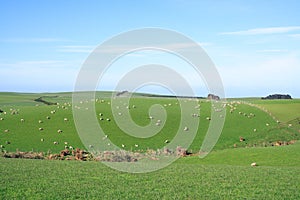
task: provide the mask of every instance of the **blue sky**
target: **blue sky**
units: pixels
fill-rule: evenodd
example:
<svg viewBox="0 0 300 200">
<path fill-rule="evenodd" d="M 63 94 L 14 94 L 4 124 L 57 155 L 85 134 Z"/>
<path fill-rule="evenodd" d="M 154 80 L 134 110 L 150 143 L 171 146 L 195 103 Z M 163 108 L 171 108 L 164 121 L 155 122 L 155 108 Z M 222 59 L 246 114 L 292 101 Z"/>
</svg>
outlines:
<svg viewBox="0 0 300 200">
<path fill-rule="evenodd" d="M 272 93 L 288 93 L 295 97 L 300 97 L 299 85 L 300 65 L 300 2 L 296 0 L 279 1 L 233 0 L 226 1 L 216 0 L 198 1 L 170 0 L 162 1 L 157 0 L 146 1 L 39 1 L 28 0 L 24 1 L 1 1 L 0 12 L 0 91 L 31 92 L 43 92 L 72 91 L 81 66 L 93 49 L 106 40 L 117 34 L 134 29 L 148 27 L 158 27 L 177 31 L 191 38 L 202 46 L 215 64 L 221 76 L 227 97 L 260 96 L 265 96 Z M 118 78 L 118 69 L 122 66 L 129 66 L 133 57 L 121 60 L 124 63 L 115 64 L 114 69 L 108 71 L 103 85 L 100 81 L 99 89 L 109 90 L 114 89 L 115 80 L 111 77 Z M 190 81 L 199 96 L 207 96 L 207 91 L 202 81 L 196 82 Z M 175 69 L 189 68 L 179 61 Z M 162 92 L 157 87 L 153 88 L 148 87 L 149 92 Z M 168 63 L 173 63 L 172 58 L 167 56 Z M 189 77 L 187 72 L 187 80 L 195 80 Z M 147 56 L 155 55 L 151 53 Z"/>
</svg>

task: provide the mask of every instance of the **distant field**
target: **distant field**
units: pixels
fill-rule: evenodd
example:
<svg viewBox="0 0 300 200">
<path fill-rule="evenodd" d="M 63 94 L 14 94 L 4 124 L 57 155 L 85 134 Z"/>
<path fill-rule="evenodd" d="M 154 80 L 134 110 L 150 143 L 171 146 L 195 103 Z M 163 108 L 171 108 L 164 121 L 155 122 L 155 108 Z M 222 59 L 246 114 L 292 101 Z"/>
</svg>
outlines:
<svg viewBox="0 0 300 200">
<path fill-rule="evenodd" d="M 7 151 L 14 151 L 18 149 L 22 151 L 29 151 L 58 152 L 63 149 L 66 145 L 74 147 L 84 148 L 78 136 L 73 120 L 72 107 L 71 102 L 72 98 L 71 93 L 43 94 L 36 94 L 0 93 L 1 98 L 0 103 L 0 108 L 8 113 L 6 114 L 0 114 L 0 117 L 4 119 L 0 121 L 0 145 L 3 145 Z M 180 109 L 178 102 L 175 98 L 149 98 L 140 96 L 135 94 L 131 99 L 129 105 L 119 104 L 124 107 L 131 106 L 130 113 L 132 118 L 136 124 L 143 126 L 150 124 L 155 130 L 155 121 L 159 120 L 159 116 L 154 120 L 149 120 L 149 109 L 152 105 L 157 104 L 163 106 L 167 113 L 168 117 L 162 130 L 154 136 L 146 139 L 133 137 L 126 134 L 119 128 L 114 119 L 111 110 L 110 99 L 111 93 L 108 92 L 104 93 L 100 93 L 95 94 L 99 101 L 95 102 L 98 121 L 104 131 L 113 143 L 119 146 L 124 144 L 128 150 L 141 150 L 162 148 L 165 144 L 165 140 L 171 140 L 179 129 L 180 117 Z M 233 148 L 234 145 L 238 147 L 249 146 L 260 146 L 269 144 L 278 140 L 287 141 L 300 138 L 299 133 L 295 129 L 287 127 L 287 125 L 278 125 L 274 119 L 262 110 L 255 107 L 244 104 L 239 101 L 229 101 L 226 107 L 227 111 L 226 119 L 222 134 L 214 149 L 222 149 Z M 203 99 L 199 99 L 197 103 L 199 107 L 189 112 L 191 122 L 196 120 L 191 115 L 194 113 L 200 113 L 200 120 L 198 132 L 189 150 L 193 152 L 199 151 L 202 142 L 208 128 L 211 109 L 211 103 Z M 47 105 L 32 100 L 43 96 L 43 100 L 51 102 L 58 102 L 60 105 Z M 292 111 L 298 103 L 291 104 L 283 104 L 282 106 L 290 106 Z M 245 142 L 239 142 L 240 137 L 245 138 Z M 85 109 L 85 102 L 82 103 L 81 109 Z M 184 100 L 189 104 L 189 99 Z M 17 114 L 11 113 L 17 110 Z M 108 117 L 111 121 L 105 121 Z M 101 112 L 103 116 L 98 116 Z M 20 122 L 22 118 L 25 122 Z M 62 133 L 57 132 L 62 129 Z M 55 146 L 54 142 L 59 142 Z M 134 104 L 135 108 L 131 108 Z M 137 143 L 139 147 L 135 147 Z M 102 122 L 100 118 L 104 119 Z"/>
</svg>

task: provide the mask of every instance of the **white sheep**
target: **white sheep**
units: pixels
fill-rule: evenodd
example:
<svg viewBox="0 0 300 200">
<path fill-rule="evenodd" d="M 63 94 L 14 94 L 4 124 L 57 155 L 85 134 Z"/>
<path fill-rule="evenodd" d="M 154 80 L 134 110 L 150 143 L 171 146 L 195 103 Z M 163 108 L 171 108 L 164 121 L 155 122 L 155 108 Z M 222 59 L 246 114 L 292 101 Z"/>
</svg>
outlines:
<svg viewBox="0 0 300 200">
<path fill-rule="evenodd" d="M 43 123 L 43 121 L 41 120 L 39 120 L 38 123 Z"/>
<path fill-rule="evenodd" d="M 165 143 L 169 143 L 169 140 L 165 140 L 164 144 Z"/>
<path fill-rule="evenodd" d="M 254 132 L 258 131 L 256 130 L 258 129 L 253 129 Z"/>
<path fill-rule="evenodd" d="M 43 142 L 44 142 L 44 139 L 42 137 L 40 141 Z"/>
<path fill-rule="evenodd" d="M 46 119 L 50 119 L 50 116 L 47 116 Z"/>
<path fill-rule="evenodd" d="M 188 131 L 190 129 L 188 127 L 184 127 L 184 131 Z"/>
<path fill-rule="evenodd" d="M 60 144 L 56 141 L 52 142 L 55 144 L 53 145 L 57 145 Z"/>
<path fill-rule="evenodd" d="M 63 131 L 60 129 L 57 130 L 58 133 L 62 133 Z"/>
<path fill-rule="evenodd" d="M 125 146 L 123 143 L 122 145 L 121 145 L 123 149 Z"/>
<path fill-rule="evenodd" d="M 68 119 L 66 118 L 64 118 L 64 121 L 68 121 Z"/>
<path fill-rule="evenodd" d="M 251 163 L 251 167 L 255 167 L 258 166 L 256 162 L 252 162 L 254 163 Z"/>
<path fill-rule="evenodd" d="M 4 119 L 5 118 L 0 118 L 0 121 L 3 121 Z"/>
<path fill-rule="evenodd" d="M 39 130 L 40 131 L 42 131 L 44 129 L 40 127 Z"/>
<path fill-rule="evenodd" d="M 135 143 L 135 147 L 138 147 L 140 145 L 136 144 Z"/>
<path fill-rule="evenodd" d="M 108 121 L 112 121 L 108 118 L 106 120 Z"/>
<path fill-rule="evenodd" d="M 10 131 L 7 129 L 3 131 L 6 133 L 8 133 Z"/>
</svg>

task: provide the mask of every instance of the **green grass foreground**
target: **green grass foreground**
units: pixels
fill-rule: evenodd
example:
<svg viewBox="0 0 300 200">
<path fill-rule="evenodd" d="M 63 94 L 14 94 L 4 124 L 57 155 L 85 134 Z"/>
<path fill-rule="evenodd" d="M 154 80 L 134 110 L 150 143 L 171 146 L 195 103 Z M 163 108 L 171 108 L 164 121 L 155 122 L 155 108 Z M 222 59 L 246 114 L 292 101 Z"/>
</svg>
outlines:
<svg viewBox="0 0 300 200">
<path fill-rule="evenodd" d="M 296 144 L 282 147 L 253 148 L 224 150 L 210 153 L 205 159 L 201 159 L 196 156 L 183 158 L 180 159 L 166 168 L 155 172 L 143 174 L 132 174 L 119 172 L 109 168 L 103 164 L 98 162 L 59 161 L 45 160 L 0 159 L 1 164 L 0 195 L 3 199 L 300 199 L 300 193 L 300 154 L 300 142 Z M 260 166 L 254 168 L 249 165 L 254 161 Z"/>
</svg>

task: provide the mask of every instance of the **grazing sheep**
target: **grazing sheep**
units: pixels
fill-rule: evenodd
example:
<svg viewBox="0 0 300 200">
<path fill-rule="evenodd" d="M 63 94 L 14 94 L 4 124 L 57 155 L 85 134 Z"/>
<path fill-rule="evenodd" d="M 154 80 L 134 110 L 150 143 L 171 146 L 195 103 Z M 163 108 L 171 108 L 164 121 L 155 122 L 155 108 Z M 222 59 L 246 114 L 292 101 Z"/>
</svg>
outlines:
<svg viewBox="0 0 300 200">
<path fill-rule="evenodd" d="M 58 133 L 62 133 L 63 131 L 59 129 L 57 131 Z"/>
<path fill-rule="evenodd" d="M 135 147 L 138 147 L 140 145 L 136 144 L 135 143 Z"/>
<path fill-rule="evenodd" d="M 64 142 L 65 145 L 68 145 L 68 142 Z"/>
<path fill-rule="evenodd" d="M 112 144 L 109 143 L 106 145 L 110 146 Z"/>
<path fill-rule="evenodd" d="M 149 119 L 155 119 L 151 116 L 149 116 Z"/>
<path fill-rule="evenodd" d="M 106 120 L 108 121 L 112 121 L 108 118 Z"/>
<path fill-rule="evenodd" d="M 38 123 L 43 123 L 43 121 L 41 120 L 39 120 Z"/>
<path fill-rule="evenodd" d="M 211 120 L 211 118 L 210 117 L 206 117 L 206 120 Z"/>
<path fill-rule="evenodd" d="M 93 148 L 93 145 L 89 145 L 89 148 Z"/>
<path fill-rule="evenodd" d="M 39 140 L 42 142 L 44 142 L 44 139 L 42 138 Z"/>
<path fill-rule="evenodd" d="M 242 137 L 240 137 L 239 141 L 240 139 L 240 142 L 242 142 L 246 140 Z"/>
<path fill-rule="evenodd" d="M 164 144 L 165 143 L 169 143 L 170 141 L 169 140 L 165 140 Z"/>
<path fill-rule="evenodd" d="M 68 119 L 66 118 L 64 118 L 64 121 L 68 121 Z"/>
<path fill-rule="evenodd" d="M 25 122 L 25 120 L 23 118 L 19 121 L 24 122 Z"/>
<path fill-rule="evenodd" d="M 103 118 L 99 118 L 101 122 L 103 119 Z"/>
<path fill-rule="evenodd" d="M 190 129 L 188 127 L 184 127 L 184 131 L 188 131 Z"/>
<path fill-rule="evenodd" d="M 252 163 L 251 162 L 251 167 L 255 167 L 258 166 L 256 162 Z"/>
<path fill-rule="evenodd" d="M 134 105 L 131 107 L 136 108 L 136 106 Z"/>
<path fill-rule="evenodd" d="M 258 131 L 256 130 L 258 129 L 253 129 L 254 132 Z"/>
<path fill-rule="evenodd" d="M 123 149 L 125 146 L 123 143 L 122 145 L 121 145 Z"/>
<path fill-rule="evenodd" d="M 121 116 L 123 114 L 119 112 L 118 115 Z"/>
<path fill-rule="evenodd" d="M 6 133 L 8 133 L 10 131 L 7 129 L 3 131 Z"/>
<path fill-rule="evenodd" d="M 50 119 L 49 115 L 48 117 L 47 115 L 46 119 Z"/>
<path fill-rule="evenodd" d="M 269 126 L 269 123 L 266 123 L 266 126 Z"/>
<path fill-rule="evenodd" d="M 56 141 L 53 142 L 54 145 L 58 145 L 59 143 Z"/>
<path fill-rule="evenodd" d="M 161 124 L 157 122 L 155 125 L 158 126 L 162 125 Z"/>
<path fill-rule="evenodd" d="M 42 131 L 43 129 L 44 128 L 39 128 L 39 131 Z"/>
<path fill-rule="evenodd" d="M 292 124 L 288 124 L 288 127 L 292 127 Z"/>
<path fill-rule="evenodd" d="M 55 114 L 57 112 L 54 110 L 49 112 L 52 114 Z"/>
<path fill-rule="evenodd" d="M 157 120 L 157 123 L 161 123 L 161 120 Z"/>
<path fill-rule="evenodd" d="M 106 135 L 102 138 L 103 140 L 107 139 L 108 135 Z"/>
<path fill-rule="evenodd" d="M 3 121 L 4 119 L 5 118 L 0 118 L 0 121 Z"/>
</svg>

